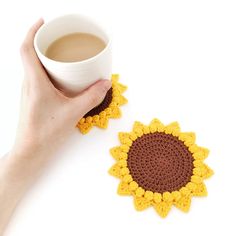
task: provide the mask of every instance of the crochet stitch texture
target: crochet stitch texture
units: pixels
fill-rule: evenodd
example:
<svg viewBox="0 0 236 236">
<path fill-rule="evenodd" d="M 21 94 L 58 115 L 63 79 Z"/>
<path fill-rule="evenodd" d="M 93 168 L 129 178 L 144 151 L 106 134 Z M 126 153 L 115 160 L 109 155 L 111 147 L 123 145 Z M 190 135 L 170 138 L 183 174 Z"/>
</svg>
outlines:
<svg viewBox="0 0 236 236">
<path fill-rule="evenodd" d="M 109 173 L 121 180 L 118 189 L 118 194 L 123 195 L 133 195 L 135 208 L 140 211 L 152 206 L 161 217 L 166 217 L 173 205 L 185 212 L 189 211 L 192 196 L 207 196 L 207 190 L 203 180 L 211 176 L 213 172 L 204 162 L 209 153 L 208 149 L 198 146 L 195 142 L 196 138 L 194 133 L 190 132 L 181 132 L 178 123 L 174 122 L 166 126 L 157 119 L 153 119 L 148 126 L 136 121 L 133 126 L 133 130 L 129 133 L 119 132 L 119 138 L 121 145 L 113 148 L 109 151 L 117 162 L 110 168 Z"/>
<path fill-rule="evenodd" d="M 89 112 L 78 122 L 77 126 L 83 135 L 87 133 L 91 130 L 93 126 L 96 126 L 103 129 L 107 128 L 108 124 L 110 118 L 119 118 L 121 117 L 121 113 L 120 106 L 127 103 L 127 99 L 122 95 L 123 93 L 127 88 L 127 87 L 117 81 L 120 79 L 118 74 L 113 74 L 111 79 L 112 85 L 111 89 L 108 91 L 106 96 L 103 102 L 97 107 L 96 107 Z"/>
</svg>

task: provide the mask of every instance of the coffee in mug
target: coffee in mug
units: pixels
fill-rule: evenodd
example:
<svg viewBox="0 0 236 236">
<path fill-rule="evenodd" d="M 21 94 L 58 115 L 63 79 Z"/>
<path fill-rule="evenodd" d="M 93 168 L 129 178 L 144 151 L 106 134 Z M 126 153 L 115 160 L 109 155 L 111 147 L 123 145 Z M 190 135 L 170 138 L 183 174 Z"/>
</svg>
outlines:
<svg viewBox="0 0 236 236">
<path fill-rule="evenodd" d="M 82 61 L 90 58 L 93 57 L 101 52 L 106 46 L 105 42 L 103 40 L 96 36 L 92 34 L 87 33 L 83 33 L 77 32 L 79 33 L 74 33 L 66 35 L 54 41 L 48 48 L 45 54 L 47 57 L 53 60 L 61 62 L 73 62 Z"/>
</svg>

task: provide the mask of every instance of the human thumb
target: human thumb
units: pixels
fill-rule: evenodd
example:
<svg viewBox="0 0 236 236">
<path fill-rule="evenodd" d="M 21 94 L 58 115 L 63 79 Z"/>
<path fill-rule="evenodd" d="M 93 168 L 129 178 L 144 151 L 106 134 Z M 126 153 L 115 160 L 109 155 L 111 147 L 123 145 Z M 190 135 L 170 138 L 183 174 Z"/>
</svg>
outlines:
<svg viewBox="0 0 236 236">
<path fill-rule="evenodd" d="M 105 97 L 107 92 L 111 87 L 111 81 L 109 80 L 99 80 L 74 98 L 73 99 L 73 107 L 80 113 L 77 115 L 83 117 L 84 115 L 102 102 Z M 76 105 L 76 109 L 75 107 Z"/>
</svg>

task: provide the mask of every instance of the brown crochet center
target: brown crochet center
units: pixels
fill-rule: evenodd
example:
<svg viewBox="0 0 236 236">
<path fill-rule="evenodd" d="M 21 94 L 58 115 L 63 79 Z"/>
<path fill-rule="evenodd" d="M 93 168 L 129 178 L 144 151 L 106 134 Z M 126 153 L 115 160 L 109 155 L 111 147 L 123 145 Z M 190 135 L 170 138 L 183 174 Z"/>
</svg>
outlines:
<svg viewBox="0 0 236 236">
<path fill-rule="evenodd" d="M 172 135 L 161 132 L 157 132 L 155 133 L 145 134 L 133 142 L 128 153 L 128 157 L 127 161 L 129 170 L 133 180 L 137 182 L 143 189 L 148 190 L 154 192 L 162 193 L 167 191 L 171 192 L 179 189 L 187 184 L 190 180 L 192 175 L 193 169 L 193 159 L 192 155 L 184 143 L 177 138 Z"/>
<path fill-rule="evenodd" d="M 87 113 L 86 113 L 84 117 L 86 118 L 86 117 L 90 116 L 99 115 L 99 113 L 106 109 L 108 107 L 109 107 L 110 104 L 112 100 L 112 88 L 110 88 L 107 93 L 103 101 L 96 107 L 91 110 Z"/>
</svg>

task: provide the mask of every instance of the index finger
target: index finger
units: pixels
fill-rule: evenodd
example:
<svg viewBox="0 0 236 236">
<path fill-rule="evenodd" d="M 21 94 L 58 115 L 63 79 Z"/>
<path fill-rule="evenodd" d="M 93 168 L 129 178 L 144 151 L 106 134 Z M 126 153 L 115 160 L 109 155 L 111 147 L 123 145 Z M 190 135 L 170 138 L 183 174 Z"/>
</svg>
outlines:
<svg viewBox="0 0 236 236">
<path fill-rule="evenodd" d="M 39 60 L 34 48 L 34 39 L 35 35 L 38 30 L 43 24 L 44 23 L 43 19 L 39 19 L 30 29 L 27 34 L 22 44 L 21 49 L 21 55 L 24 68 L 31 79 L 32 76 L 32 79 L 37 78 L 43 77 L 47 76 L 47 75 L 40 61 Z"/>
</svg>

